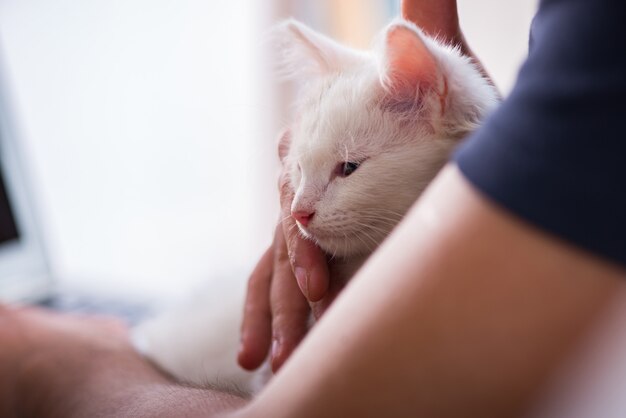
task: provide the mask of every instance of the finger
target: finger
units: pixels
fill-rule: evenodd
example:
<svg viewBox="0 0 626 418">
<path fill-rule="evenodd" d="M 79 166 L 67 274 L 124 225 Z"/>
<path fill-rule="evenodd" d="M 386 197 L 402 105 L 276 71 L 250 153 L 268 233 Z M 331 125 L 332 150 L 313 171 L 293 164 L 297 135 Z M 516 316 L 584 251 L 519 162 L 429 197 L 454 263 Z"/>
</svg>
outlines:
<svg viewBox="0 0 626 418">
<path fill-rule="evenodd" d="M 297 234 L 292 234 L 289 238 L 289 251 L 293 272 L 296 278 L 297 283 L 302 293 L 309 301 L 313 302 L 321 300 L 327 293 L 329 285 L 328 269 L 325 256 L 319 248 L 313 242 L 304 239 Z"/>
<path fill-rule="evenodd" d="M 293 276 L 281 225 L 278 226 L 275 236 L 275 252 L 273 277 L 270 292 L 270 296 L 272 315 L 272 342 L 271 365 L 274 372 L 278 370 L 305 336 L 308 330 L 309 307 L 307 301 L 303 296 Z"/>
<path fill-rule="evenodd" d="M 320 319 L 322 315 L 323 315 L 343 289 L 348 282 L 348 279 L 340 280 L 334 277 L 330 284 L 329 288 L 327 292 L 321 300 L 315 302 L 311 302 L 310 305 L 313 316 L 316 321 Z"/>
<path fill-rule="evenodd" d="M 318 301 L 323 297 L 327 291 L 329 283 L 329 278 L 328 269 L 325 256 L 321 250 L 312 242 L 301 237 L 295 221 L 291 216 L 291 203 L 293 199 L 293 192 L 289 183 L 286 175 L 282 175 L 280 183 L 281 207 L 283 221 L 283 229 L 288 249 L 289 258 L 292 270 L 302 294 L 310 301 Z"/>
<path fill-rule="evenodd" d="M 273 246 L 269 247 L 258 263 L 249 280 L 244 307 L 244 312 L 241 330 L 241 344 L 237 359 L 240 366 L 248 370 L 253 370 L 259 367 L 267 356 L 270 346 L 271 336 L 270 284 L 272 279 L 273 259 L 274 255 Z"/>
</svg>

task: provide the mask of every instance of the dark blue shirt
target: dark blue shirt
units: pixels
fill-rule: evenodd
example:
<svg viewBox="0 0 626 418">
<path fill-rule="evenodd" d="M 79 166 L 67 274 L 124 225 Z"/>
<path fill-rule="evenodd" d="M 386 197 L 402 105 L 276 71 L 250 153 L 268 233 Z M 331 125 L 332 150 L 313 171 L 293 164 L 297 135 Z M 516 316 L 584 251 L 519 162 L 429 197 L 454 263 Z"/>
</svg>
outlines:
<svg viewBox="0 0 626 418">
<path fill-rule="evenodd" d="M 533 23 L 529 56 L 519 73 L 517 82 L 511 94 L 478 131 L 473 134 L 453 157 L 465 177 L 489 198 L 525 220 L 578 246 L 626 266 L 626 2 L 615 0 L 543 0 Z"/>
</svg>

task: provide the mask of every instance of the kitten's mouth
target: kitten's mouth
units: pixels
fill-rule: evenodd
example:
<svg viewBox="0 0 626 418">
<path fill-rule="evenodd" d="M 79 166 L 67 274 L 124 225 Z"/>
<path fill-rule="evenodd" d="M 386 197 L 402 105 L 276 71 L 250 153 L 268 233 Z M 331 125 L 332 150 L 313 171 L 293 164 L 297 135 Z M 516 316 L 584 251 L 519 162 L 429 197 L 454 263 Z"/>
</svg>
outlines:
<svg viewBox="0 0 626 418">
<path fill-rule="evenodd" d="M 304 227 L 298 223 L 299 230 L 302 236 L 313 241 L 326 253 L 342 257 L 351 256 L 358 254 L 366 254 L 372 252 L 378 244 L 372 241 L 366 241 L 367 245 L 361 245 L 364 241 L 360 236 L 361 231 L 320 231 L 310 226 Z"/>
<path fill-rule="evenodd" d="M 306 239 L 314 241 L 324 249 L 324 245 L 320 245 L 326 240 L 331 239 L 337 239 L 339 236 L 330 236 L 320 231 L 316 231 L 315 228 L 311 228 L 311 226 L 304 227 L 301 223 L 297 222 L 298 227 L 301 235 Z"/>
<path fill-rule="evenodd" d="M 296 223 L 300 232 L 300 234 L 304 237 L 308 239 L 317 240 L 317 235 L 312 232 L 309 228 L 305 227 L 299 222 L 296 221 Z"/>
</svg>

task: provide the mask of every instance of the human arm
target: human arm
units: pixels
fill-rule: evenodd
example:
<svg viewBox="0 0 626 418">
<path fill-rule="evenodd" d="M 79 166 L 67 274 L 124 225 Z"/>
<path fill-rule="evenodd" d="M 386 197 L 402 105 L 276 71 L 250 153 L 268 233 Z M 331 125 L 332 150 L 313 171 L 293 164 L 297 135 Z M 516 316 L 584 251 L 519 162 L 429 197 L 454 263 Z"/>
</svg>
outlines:
<svg viewBox="0 0 626 418">
<path fill-rule="evenodd" d="M 473 190 L 454 167 L 447 167 L 397 230 L 355 278 L 263 393 L 245 410 L 246 416 L 390 416 L 519 416 L 544 380 L 563 356 L 569 352 L 622 284 L 623 270 L 540 232 L 497 208 Z"/>
<path fill-rule="evenodd" d="M 369 415 L 380 415 L 380 408 L 431 408 L 451 406 L 462 410 L 462 416 L 494 416 L 499 410 L 510 411 L 520 408 L 555 364 L 571 347 L 617 290 L 622 289 L 623 270 L 540 232 L 492 206 L 455 174 L 438 180 L 385 247 L 365 268 L 298 353 L 263 394 L 244 413 L 263 412 L 273 407 L 272 417 L 284 411 L 295 414 L 300 403 L 311 413 L 328 406 L 330 414 L 341 412 L 340 408 L 367 408 Z M 580 101 L 570 88 L 558 98 L 554 122 L 559 127 L 554 138 L 573 138 L 562 133 L 565 127 L 578 132 L 582 120 L 604 135 L 589 136 L 589 148 L 583 156 L 585 163 L 564 172 L 591 174 L 587 168 L 593 157 L 609 171 L 603 175 L 608 182 L 583 189 L 579 195 L 601 209 L 603 217 L 587 216 L 596 212 L 569 211 L 558 200 L 552 208 L 561 216 L 574 214 L 577 220 L 586 219 L 596 226 L 611 225 L 616 232 L 606 236 L 623 238 L 623 222 L 605 222 L 623 216 L 623 193 L 595 193 L 623 185 L 623 164 L 610 164 L 624 154 L 612 152 L 620 137 L 605 135 L 606 125 L 620 122 L 605 115 L 620 114 L 623 104 L 619 81 L 623 71 L 613 71 L 591 79 L 600 80 L 602 89 L 594 89 Z M 520 142 L 510 140 L 512 135 L 535 138 L 508 118 L 497 128 L 497 140 L 518 156 Z M 545 171 L 525 171 L 526 182 L 559 198 L 570 197 L 553 184 Z M 84 368 L 95 356 L 85 358 L 65 351 L 63 372 L 96 373 L 108 372 L 102 367 Z M 580 57 L 583 46 L 592 44 L 596 50 L 607 44 L 570 42 L 570 37 L 548 36 L 551 43 L 566 38 L 569 54 L 557 60 L 578 72 L 571 59 Z M 565 148 L 530 142 L 541 146 L 539 156 L 562 168 L 562 161 L 575 162 Z M 30 386 L 45 394 L 46 385 L 58 386 L 54 393 L 70 396 L 77 382 L 58 381 L 55 374 L 49 379 L 40 379 L 41 386 Z M 13 371 L 15 360 L 28 353 L 13 347 L 3 337 L 2 365 Z M 510 176 L 515 161 L 507 160 L 495 169 L 496 179 L 517 180 L 513 185 L 530 185 Z M 102 396 L 125 385 L 114 372 L 97 393 Z M 537 69 L 549 76 L 545 69 L 563 69 L 540 53 Z M 530 90 L 526 71 L 522 98 L 546 97 L 544 91 Z M 554 94 L 565 91 L 560 77 L 547 84 L 553 104 Z M 543 105 L 524 108 L 539 118 L 548 108 Z M 199 400 L 187 401 L 177 412 L 188 412 Z M 590 115 L 603 114 L 602 124 L 588 123 Z M 140 385 L 148 394 L 153 383 L 150 379 Z M 573 27 L 589 29 L 588 18 Z M 488 414 L 478 412 L 492 400 Z M 141 407 L 151 407 L 147 393 Z M 579 191 L 585 183 L 568 183 Z M 479 145 L 474 154 L 493 159 L 493 155 L 481 155 Z M 607 25 L 594 29 L 599 33 L 606 33 Z M 473 162 L 492 167 L 479 157 Z M 520 188 L 508 187 L 508 191 L 519 193 Z M 108 404 L 109 416 L 117 412 Z M 101 379 L 91 376 L 88 381 L 97 382 Z M 616 61 L 620 54 L 607 55 Z M 612 22 L 621 20 L 615 12 Z M 546 126 L 529 124 L 543 130 Z M 112 366 L 114 358 L 105 361 Z M 551 153 L 558 151 L 559 160 Z M 77 344 L 76 338 L 66 343 Z"/>
<path fill-rule="evenodd" d="M 0 334 L 4 345 L 0 353 L 0 395 L 2 416 L 212 416 L 216 415 L 325 417 L 366 416 L 520 416 L 557 363 L 570 352 L 618 291 L 623 289 L 624 270 L 543 233 L 502 211 L 476 192 L 452 165 L 443 172 L 393 235 L 359 273 L 265 390 L 251 404 L 233 394 L 181 386 L 167 379 L 133 352 L 124 333 L 112 327 L 47 313 L 0 310 Z"/>
<path fill-rule="evenodd" d="M 99 416 L 126 417 L 149 416 L 153 417 L 192 416 L 211 416 L 240 406 L 247 401 L 236 394 L 211 391 L 183 386 L 174 382 L 142 359 L 130 345 L 126 328 L 117 320 L 65 315 L 35 308 L 7 308 L 0 305 L 0 417 L 92 417 Z"/>
<path fill-rule="evenodd" d="M 520 416 L 544 380 L 596 320 L 619 289 L 624 290 L 623 270 L 539 231 L 502 211 L 476 192 L 452 166 L 445 169 L 403 223 L 342 294 L 321 321 L 263 392 L 251 404 L 233 394 L 181 386 L 169 380 L 132 352 L 124 333 L 109 325 L 37 311 L 12 313 L 0 308 L 0 335 L 4 344 L 0 354 L 0 395 L 2 416 L 204 416 L 271 417 L 420 416 Z"/>
</svg>

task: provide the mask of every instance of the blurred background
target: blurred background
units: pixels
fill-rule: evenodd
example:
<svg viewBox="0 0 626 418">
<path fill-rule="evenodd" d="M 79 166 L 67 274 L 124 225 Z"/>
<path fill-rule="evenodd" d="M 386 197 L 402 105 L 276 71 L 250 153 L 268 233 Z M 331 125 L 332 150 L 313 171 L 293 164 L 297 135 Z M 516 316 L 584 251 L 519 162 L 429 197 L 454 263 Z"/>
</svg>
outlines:
<svg viewBox="0 0 626 418">
<path fill-rule="evenodd" d="M 266 51 L 262 41 L 269 26 L 290 15 L 350 45 L 366 49 L 377 32 L 399 12 L 399 0 L 279 0 L 226 2 L 187 0 L 0 0 L 0 61 L 11 106 L 11 117 L 18 129 L 54 274 L 60 284 L 110 295 L 159 300 L 183 294 L 198 283 L 218 277 L 246 276 L 270 240 L 277 217 L 275 135 L 288 118 L 289 91 L 278 86 L 271 74 L 272 51 Z M 527 52 L 528 29 L 537 0 L 506 2 L 494 0 L 459 0 L 460 16 L 467 39 L 505 95 L 512 87 L 518 67 Z"/>
</svg>

